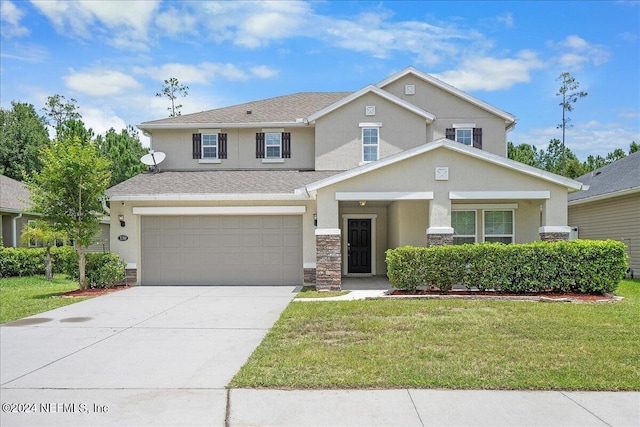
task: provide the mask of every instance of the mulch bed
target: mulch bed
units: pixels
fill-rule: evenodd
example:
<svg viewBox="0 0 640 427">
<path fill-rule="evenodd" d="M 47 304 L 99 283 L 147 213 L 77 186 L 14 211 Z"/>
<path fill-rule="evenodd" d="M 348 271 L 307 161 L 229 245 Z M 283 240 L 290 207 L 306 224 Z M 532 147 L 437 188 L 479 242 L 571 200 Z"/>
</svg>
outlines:
<svg viewBox="0 0 640 427">
<path fill-rule="evenodd" d="M 80 289 L 64 293 L 58 296 L 63 298 L 84 297 L 93 297 L 102 295 L 118 291 L 129 288 L 129 285 L 118 285 L 108 288 L 90 288 L 82 290 Z"/>
<path fill-rule="evenodd" d="M 410 292 L 405 290 L 392 290 L 385 295 L 411 298 L 412 297 L 431 297 L 435 298 L 440 297 L 458 297 L 472 299 L 519 299 L 566 302 L 613 302 L 622 299 L 612 294 L 605 294 L 557 293 L 545 292 L 541 293 L 522 293 L 518 294 L 512 293 L 503 293 L 491 291 L 487 291 L 483 292 L 477 291 L 452 290 L 447 292 L 443 292 L 436 290 L 418 290 L 414 292 Z"/>
</svg>

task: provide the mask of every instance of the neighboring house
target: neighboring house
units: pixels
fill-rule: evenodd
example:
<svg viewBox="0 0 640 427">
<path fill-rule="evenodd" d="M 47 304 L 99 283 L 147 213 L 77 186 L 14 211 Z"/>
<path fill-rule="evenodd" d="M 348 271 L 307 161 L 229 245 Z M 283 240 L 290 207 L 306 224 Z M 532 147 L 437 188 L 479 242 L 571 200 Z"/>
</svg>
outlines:
<svg viewBox="0 0 640 427">
<path fill-rule="evenodd" d="M 5 247 L 18 247 L 22 246 L 22 241 L 21 236 L 23 227 L 27 225 L 30 221 L 36 220 L 40 217 L 39 214 L 31 212 L 29 208 L 31 204 L 29 191 L 25 184 L 0 174 L 0 236 Z M 101 220 L 100 227 L 100 233 L 96 238 L 94 244 L 88 248 L 88 252 L 96 252 L 109 251 L 109 219 Z M 32 246 L 38 246 L 37 242 Z"/>
<path fill-rule="evenodd" d="M 580 177 L 576 179 L 589 186 L 589 190 L 569 195 L 568 210 L 570 226 L 577 228 L 578 237 L 582 239 L 594 239 L 601 240 L 610 239 L 622 241 L 628 246 L 628 253 L 630 257 L 630 268 L 634 270 L 636 277 L 640 272 L 640 151 L 628 156 Z"/>
<path fill-rule="evenodd" d="M 508 160 L 506 134 L 516 125 L 516 117 L 411 67 L 353 93 L 298 93 L 204 112 L 146 122 L 137 126 L 151 138 L 152 149 L 167 153 L 160 172 L 139 175 L 109 189 L 111 217 L 123 216 L 123 226 L 114 222 L 111 232 L 111 250 L 123 257 L 141 285 L 264 284 L 300 284 L 308 281 L 323 289 L 339 288 L 342 276 L 385 275 L 385 250 L 405 245 L 431 245 L 489 241 L 520 242 L 568 238 L 567 193 L 580 190 L 582 183 Z"/>
</svg>

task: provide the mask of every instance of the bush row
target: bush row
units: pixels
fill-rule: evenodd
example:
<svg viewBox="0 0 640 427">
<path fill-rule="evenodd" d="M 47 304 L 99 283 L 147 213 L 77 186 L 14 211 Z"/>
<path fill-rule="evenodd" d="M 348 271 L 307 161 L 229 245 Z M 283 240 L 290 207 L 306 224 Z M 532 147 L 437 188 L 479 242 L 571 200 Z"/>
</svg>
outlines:
<svg viewBox="0 0 640 427">
<path fill-rule="evenodd" d="M 46 254 L 45 248 L 0 248 L 0 277 L 28 276 L 45 274 Z M 124 280 L 126 263 L 118 256 L 109 252 L 103 253 L 86 253 L 85 273 L 88 287 L 98 288 L 107 287 Z M 79 274 L 78 255 L 74 248 L 67 246 L 51 248 L 53 273 L 64 273 L 70 279 L 79 281 Z"/>
<path fill-rule="evenodd" d="M 386 255 L 389 280 L 394 287 L 411 291 L 421 288 L 435 287 L 442 291 L 449 291 L 454 284 L 464 285 L 467 289 L 490 290 L 507 293 L 550 292 L 608 293 L 614 291 L 627 270 L 627 257 L 625 244 L 617 241 L 600 241 L 577 240 L 569 242 L 542 242 L 506 245 L 498 243 L 470 244 L 457 246 L 419 247 L 404 247 L 387 250 Z"/>
</svg>

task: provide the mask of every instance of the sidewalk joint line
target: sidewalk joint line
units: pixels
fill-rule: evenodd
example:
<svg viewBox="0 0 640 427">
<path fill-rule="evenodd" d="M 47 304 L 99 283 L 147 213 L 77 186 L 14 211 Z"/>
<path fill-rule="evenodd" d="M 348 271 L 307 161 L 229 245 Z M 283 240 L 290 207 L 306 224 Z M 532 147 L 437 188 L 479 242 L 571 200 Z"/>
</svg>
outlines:
<svg viewBox="0 0 640 427">
<path fill-rule="evenodd" d="M 407 393 L 408 394 L 415 411 L 418 418 L 422 427 L 424 427 L 425 426 L 423 420 L 422 420 L 419 412 L 411 394 L 411 391 L 408 389 L 406 389 Z"/>
<path fill-rule="evenodd" d="M 611 424 L 608 423 L 589 409 L 570 397 L 569 395 L 565 394 L 565 392 L 561 391 L 560 390 L 560 394 L 561 394 L 580 407 L 589 413 L 602 422 L 607 426 L 612 427 Z"/>
</svg>

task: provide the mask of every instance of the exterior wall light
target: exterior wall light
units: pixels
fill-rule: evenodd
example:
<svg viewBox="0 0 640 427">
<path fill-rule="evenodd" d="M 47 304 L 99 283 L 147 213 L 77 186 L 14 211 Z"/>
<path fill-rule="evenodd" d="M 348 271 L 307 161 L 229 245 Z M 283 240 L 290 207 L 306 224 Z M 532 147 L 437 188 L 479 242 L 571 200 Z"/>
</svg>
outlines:
<svg viewBox="0 0 640 427">
<path fill-rule="evenodd" d="M 314 226 L 317 226 L 317 215 L 315 212 L 313 215 Z"/>
<path fill-rule="evenodd" d="M 123 214 L 119 214 L 118 217 L 118 221 L 119 219 L 120 225 L 121 227 L 125 227 L 125 223 L 124 216 Z"/>
<path fill-rule="evenodd" d="M 367 202 L 363 200 L 361 201 L 359 201 L 360 208 L 361 207 L 365 207 Z"/>
</svg>

